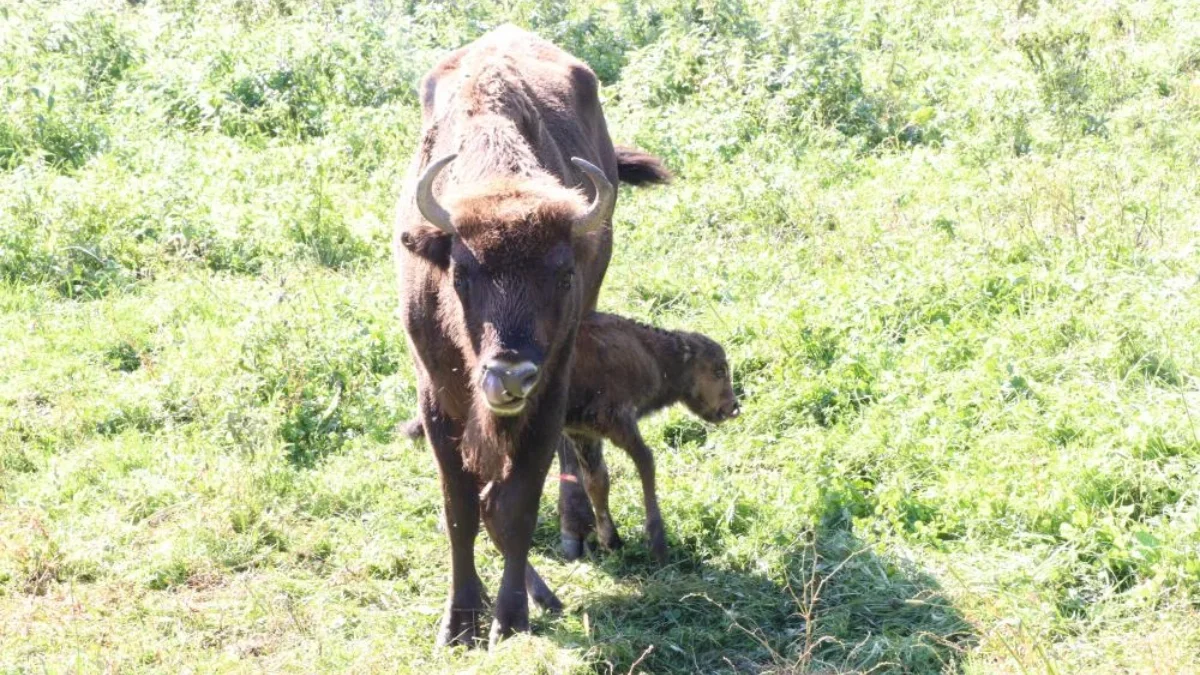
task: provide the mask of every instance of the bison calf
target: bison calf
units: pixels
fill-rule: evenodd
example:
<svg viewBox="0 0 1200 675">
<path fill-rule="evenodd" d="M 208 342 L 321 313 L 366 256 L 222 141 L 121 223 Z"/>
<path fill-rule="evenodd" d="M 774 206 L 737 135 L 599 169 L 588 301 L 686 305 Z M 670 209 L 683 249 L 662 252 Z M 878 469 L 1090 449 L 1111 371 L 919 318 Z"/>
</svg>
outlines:
<svg viewBox="0 0 1200 675">
<path fill-rule="evenodd" d="M 647 532 L 652 554 L 659 563 L 666 561 L 665 531 L 657 502 L 653 453 L 638 431 L 639 418 L 679 402 L 706 421 L 718 423 L 739 415 L 739 405 L 733 392 L 726 357 L 721 345 L 699 333 L 663 330 L 610 314 L 596 312 L 582 320 L 576 341 L 570 379 L 566 427 L 573 437 L 605 438 L 625 451 L 634 462 L 642 482 Z M 592 443 L 596 456 L 579 456 L 586 490 L 596 515 L 598 539 L 606 548 L 617 548 L 621 543 L 608 509 L 609 477 L 598 443 Z M 424 431 L 416 419 L 407 425 L 404 432 L 411 438 L 420 438 Z M 574 552 L 568 542 L 564 541 L 569 556 Z M 574 542 L 574 551 L 580 550 L 579 542 Z"/>
</svg>

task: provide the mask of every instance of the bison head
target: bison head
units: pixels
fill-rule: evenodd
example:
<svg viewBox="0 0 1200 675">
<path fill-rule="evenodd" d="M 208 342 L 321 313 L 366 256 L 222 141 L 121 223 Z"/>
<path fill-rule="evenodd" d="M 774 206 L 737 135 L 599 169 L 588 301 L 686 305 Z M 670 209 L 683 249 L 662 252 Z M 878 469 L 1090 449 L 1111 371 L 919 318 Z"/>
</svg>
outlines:
<svg viewBox="0 0 1200 675">
<path fill-rule="evenodd" d="M 538 386 L 546 364 L 556 362 L 561 350 L 573 344 L 583 293 L 575 270 L 579 242 L 599 231 L 611 212 L 617 192 L 600 169 L 579 157 L 571 160 L 594 185 L 596 196 L 589 205 L 579 191 L 566 188 L 550 176 L 493 179 L 463 191 L 452 191 L 444 207 L 433 195 L 433 185 L 441 170 L 456 157 L 452 155 L 431 163 L 417 184 L 416 203 L 423 217 L 435 227 L 406 232 L 401 237 L 402 245 L 444 270 L 442 293 L 456 296 L 464 343 L 476 388 L 489 410 L 497 416 L 519 415 Z"/>
<path fill-rule="evenodd" d="M 719 423 L 740 415 L 740 407 L 732 386 L 730 370 L 724 350 L 717 342 L 701 334 L 686 334 L 685 360 L 690 374 L 690 386 L 685 393 L 684 400 L 686 406 L 695 414 L 710 422 Z"/>
</svg>

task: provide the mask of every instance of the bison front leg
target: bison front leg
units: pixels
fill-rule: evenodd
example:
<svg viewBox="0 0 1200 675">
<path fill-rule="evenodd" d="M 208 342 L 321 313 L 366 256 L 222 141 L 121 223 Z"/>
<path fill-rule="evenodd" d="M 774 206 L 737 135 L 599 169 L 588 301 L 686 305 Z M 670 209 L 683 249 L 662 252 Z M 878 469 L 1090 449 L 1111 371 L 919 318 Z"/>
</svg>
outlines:
<svg viewBox="0 0 1200 675">
<path fill-rule="evenodd" d="M 445 524 L 451 547 L 451 590 L 437 637 L 438 646 L 461 645 L 474 646 L 481 637 L 480 629 L 486 602 L 485 590 L 476 570 L 474 556 L 474 544 L 479 528 L 479 502 L 478 489 L 475 479 L 464 469 L 457 439 L 461 437 L 461 430 L 440 411 L 431 396 L 424 397 L 430 402 L 422 407 L 422 420 L 438 464 L 442 487 Z"/>
<path fill-rule="evenodd" d="M 508 476 L 492 485 L 483 498 L 483 513 L 485 525 L 504 557 L 504 568 L 494 607 L 494 617 L 490 634 L 490 642 L 493 646 L 500 640 L 516 632 L 529 630 L 528 596 L 526 589 L 527 580 L 531 582 L 531 588 L 537 592 L 542 588 L 549 590 L 528 564 L 528 555 L 536 523 L 538 505 L 544 481 L 552 459 L 555 441 L 541 443 L 542 448 L 530 447 L 515 458 Z"/>
<path fill-rule="evenodd" d="M 537 572 L 532 563 L 526 563 L 525 586 L 528 597 L 547 612 L 558 613 L 564 608 L 561 602 Z M 502 556 L 505 555 L 505 542 L 499 532 L 493 532 L 490 528 L 491 524 L 489 520 L 489 534 Z M 493 487 L 493 483 L 484 488 L 482 495 L 489 495 Z"/>
</svg>

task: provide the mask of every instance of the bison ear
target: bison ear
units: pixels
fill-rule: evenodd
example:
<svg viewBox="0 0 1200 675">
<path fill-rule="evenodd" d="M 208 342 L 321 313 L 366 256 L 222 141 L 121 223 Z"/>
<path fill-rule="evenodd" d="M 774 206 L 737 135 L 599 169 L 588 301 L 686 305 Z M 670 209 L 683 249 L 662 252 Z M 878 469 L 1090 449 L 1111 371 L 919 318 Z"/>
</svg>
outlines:
<svg viewBox="0 0 1200 675">
<path fill-rule="evenodd" d="M 443 269 L 449 267 L 449 260 L 451 237 L 442 231 L 429 228 L 420 228 L 415 230 L 401 232 L 400 237 L 400 243 L 410 252 Z"/>
</svg>

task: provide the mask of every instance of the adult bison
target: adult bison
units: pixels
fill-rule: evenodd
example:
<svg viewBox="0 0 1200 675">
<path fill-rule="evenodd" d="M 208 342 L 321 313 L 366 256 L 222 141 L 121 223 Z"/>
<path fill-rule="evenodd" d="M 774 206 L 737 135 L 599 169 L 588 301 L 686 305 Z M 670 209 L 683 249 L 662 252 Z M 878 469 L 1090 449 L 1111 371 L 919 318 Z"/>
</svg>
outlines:
<svg viewBox="0 0 1200 675">
<path fill-rule="evenodd" d="M 636 151 L 617 151 L 611 143 L 599 102 L 596 77 L 587 66 L 548 42 L 507 25 L 448 55 L 420 83 L 424 130 L 398 210 L 395 249 L 401 288 L 402 312 L 417 373 L 420 418 L 439 466 L 451 552 L 452 588 L 438 636 L 439 644 L 475 642 L 486 597 L 473 560 L 480 515 L 505 562 L 490 635 L 492 642 L 516 630 L 528 630 L 528 593 L 540 604 L 553 610 L 562 606 L 527 561 L 542 486 L 556 447 L 566 442 L 562 435 L 571 355 L 580 318 L 593 311 L 611 253 L 611 219 L 619 176 L 630 182 L 659 182 L 667 177 L 657 159 Z"/>
</svg>

